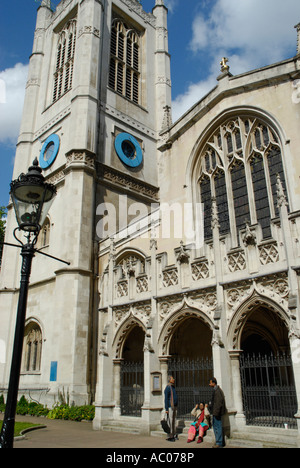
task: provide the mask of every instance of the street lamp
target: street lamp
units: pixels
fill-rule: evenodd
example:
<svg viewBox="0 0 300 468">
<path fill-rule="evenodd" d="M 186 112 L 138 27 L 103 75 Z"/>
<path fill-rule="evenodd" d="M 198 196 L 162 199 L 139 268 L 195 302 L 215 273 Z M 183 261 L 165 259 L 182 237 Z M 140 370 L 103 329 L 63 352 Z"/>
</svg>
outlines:
<svg viewBox="0 0 300 468">
<path fill-rule="evenodd" d="M 15 418 L 21 365 L 26 313 L 29 280 L 31 271 L 32 260 L 36 251 L 35 247 L 39 234 L 56 194 L 56 189 L 54 185 L 46 183 L 36 158 L 26 174 L 21 174 L 18 179 L 11 182 L 11 189 L 10 193 L 13 203 L 18 224 L 14 232 L 14 236 L 21 245 L 22 266 L 19 298 L 16 322 L 15 335 L 6 407 L 3 424 L 0 437 L 0 448 L 13 448 Z M 24 244 L 16 235 L 17 230 L 25 232 L 25 236 L 28 241 Z"/>
</svg>

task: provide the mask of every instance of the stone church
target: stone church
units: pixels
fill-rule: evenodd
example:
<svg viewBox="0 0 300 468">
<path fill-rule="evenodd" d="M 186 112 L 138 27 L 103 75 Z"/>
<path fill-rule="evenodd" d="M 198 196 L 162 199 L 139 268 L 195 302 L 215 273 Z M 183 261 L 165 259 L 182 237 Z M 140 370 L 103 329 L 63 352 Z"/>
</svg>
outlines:
<svg viewBox="0 0 300 468">
<path fill-rule="evenodd" d="M 153 11 L 147 14 L 138 0 L 62 0 L 53 12 L 49 0 L 42 0 L 38 12 L 13 178 L 26 171 L 37 155 L 46 180 L 56 185 L 57 195 L 39 237 L 38 249 L 70 262 L 70 267 L 37 254 L 34 260 L 29 293 L 19 394 L 51 406 L 63 398 L 71 404 L 95 404 L 94 429 L 126 425 L 148 435 L 159 427 L 163 408 L 163 392 L 169 373 L 174 375 L 179 396 L 178 418 L 185 422 L 196 402 L 210 400 L 209 379 L 214 375 L 225 392 L 227 409 L 226 430 L 236 432 L 262 425 L 264 431 L 285 430 L 296 443 L 300 429 L 300 311 L 299 307 L 300 229 L 300 24 L 296 28 L 298 44 L 295 57 L 233 77 L 227 59 L 222 57 L 215 87 L 176 122 L 172 121 L 170 56 L 168 46 L 167 10 L 163 0 L 153 0 Z M 6 395 L 20 280 L 19 250 L 5 246 L 0 277 L 0 393 Z M 15 214 L 9 204 L 6 241 L 14 243 Z"/>
</svg>

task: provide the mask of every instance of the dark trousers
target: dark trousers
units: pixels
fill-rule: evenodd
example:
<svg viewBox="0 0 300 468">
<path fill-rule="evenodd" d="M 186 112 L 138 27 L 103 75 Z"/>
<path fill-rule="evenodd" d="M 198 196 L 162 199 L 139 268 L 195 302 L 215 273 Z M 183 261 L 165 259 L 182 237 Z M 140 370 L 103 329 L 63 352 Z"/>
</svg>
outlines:
<svg viewBox="0 0 300 468">
<path fill-rule="evenodd" d="M 215 436 L 216 441 L 216 445 L 221 446 L 219 447 L 224 447 L 225 443 L 224 442 L 223 432 L 222 419 L 218 419 L 215 417 L 213 417 L 213 428 Z"/>
</svg>

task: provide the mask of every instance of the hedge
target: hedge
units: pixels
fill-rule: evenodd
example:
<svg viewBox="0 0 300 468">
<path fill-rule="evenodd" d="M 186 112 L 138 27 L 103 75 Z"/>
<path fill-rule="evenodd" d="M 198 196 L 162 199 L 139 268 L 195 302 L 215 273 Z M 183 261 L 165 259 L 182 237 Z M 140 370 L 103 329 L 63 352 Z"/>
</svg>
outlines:
<svg viewBox="0 0 300 468">
<path fill-rule="evenodd" d="M 75 406 L 70 406 L 65 404 L 59 405 L 54 406 L 51 410 L 47 408 L 47 406 L 34 402 L 28 402 L 24 395 L 22 396 L 17 405 L 16 414 L 21 415 L 44 416 L 50 419 L 58 419 L 78 421 L 86 420 L 91 421 L 95 418 L 95 408 L 93 405 Z M 4 412 L 5 410 L 4 396 L 2 394 L 0 397 L 0 412 Z"/>
</svg>

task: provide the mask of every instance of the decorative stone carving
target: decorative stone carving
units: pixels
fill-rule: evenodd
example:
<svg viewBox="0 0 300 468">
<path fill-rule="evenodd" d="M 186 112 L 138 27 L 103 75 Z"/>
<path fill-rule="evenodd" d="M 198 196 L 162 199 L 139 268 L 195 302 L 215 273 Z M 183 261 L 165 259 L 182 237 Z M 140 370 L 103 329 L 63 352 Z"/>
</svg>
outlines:
<svg viewBox="0 0 300 468">
<path fill-rule="evenodd" d="M 177 261 L 180 263 L 189 263 L 190 256 L 186 249 L 184 247 L 183 241 L 181 241 L 179 250 L 177 254 Z"/>
<path fill-rule="evenodd" d="M 285 310 L 288 310 L 288 302 L 290 290 L 289 290 L 287 274 L 281 274 L 279 275 L 271 275 L 254 280 L 249 279 L 245 281 L 232 284 L 227 290 L 225 287 L 225 295 L 228 308 L 227 311 L 227 320 L 230 321 L 235 312 L 241 307 L 244 302 L 252 296 L 256 295 L 260 298 L 268 298 L 279 305 Z"/>
<path fill-rule="evenodd" d="M 66 166 L 67 168 L 75 164 L 82 164 L 93 170 L 95 169 L 95 155 L 86 151 L 70 151 L 72 152 L 66 154 L 66 157 L 67 161 Z"/>
<path fill-rule="evenodd" d="M 197 291 L 190 294 L 179 294 L 165 297 L 159 300 L 158 308 L 159 314 L 159 320 L 161 325 L 175 312 L 181 308 L 186 307 L 199 310 L 209 318 L 213 317 L 214 312 L 217 306 L 217 297 L 216 293 L 214 289 L 208 289 L 203 292 L 201 291 Z"/>
<path fill-rule="evenodd" d="M 254 246 L 256 245 L 256 238 L 255 233 L 252 232 L 254 231 L 251 231 L 249 223 L 247 221 L 246 226 L 246 230 L 244 235 L 243 236 L 243 242 L 246 247 L 251 245 Z"/>
<path fill-rule="evenodd" d="M 210 274 L 209 269 L 209 265 L 207 260 L 202 261 L 196 262 L 191 265 L 192 277 L 193 280 L 196 281 L 209 278 Z"/>
<path fill-rule="evenodd" d="M 277 244 L 276 242 L 271 242 L 273 243 L 266 244 L 259 246 L 259 256 L 261 264 L 264 265 L 271 263 L 275 263 L 279 261 L 279 254 Z"/>
<path fill-rule="evenodd" d="M 128 304 L 120 306 L 113 306 L 114 322 L 114 328 L 117 328 L 131 316 L 136 318 L 142 323 L 147 326 L 148 321 L 151 314 L 151 301 L 140 301 L 133 305 Z"/>
<path fill-rule="evenodd" d="M 244 270 L 246 269 L 246 262 L 245 255 L 244 251 L 240 251 L 229 254 L 228 255 L 228 267 L 230 272 L 234 272 Z"/>
<path fill-rule="evenodd" d="M 97 163 L 97 172 L 103 183 L 113 183 L 113 185 L 122 186 L 120 187 L 125 188 L 130 191 L 133 191 L 142 196 L 144 196 L 153 200 L 157 200 L 159 190 L 155 187 L 142 181 L 135 179 L 129 175 L 118 171 L 110 167 Z"/>
<path fill-rule="evenodd" d="M 92 26 L 84 26 L 79 30 L 78 34 L 78 38 L 85 34 L 92 34 L 97 37 L 100 38 L 100 30 Z"/>
<path fill-rule="evenodd" d="M 178 272 L 177 268 L 173 268 L 163 271 L 163 287 L 168 287 L 173 286 L 178 284 Z"/>
</svg>

